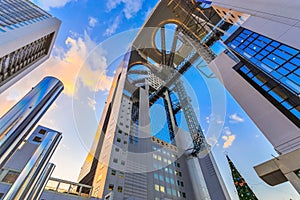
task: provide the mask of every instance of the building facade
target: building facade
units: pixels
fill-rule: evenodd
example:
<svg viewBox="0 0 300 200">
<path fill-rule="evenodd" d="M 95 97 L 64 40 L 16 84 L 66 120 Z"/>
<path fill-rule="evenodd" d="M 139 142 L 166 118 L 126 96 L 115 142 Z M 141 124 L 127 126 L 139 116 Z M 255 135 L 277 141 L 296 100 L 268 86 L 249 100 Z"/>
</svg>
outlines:
<svg viewBox="0 0 300 200">
<path fill-rule="evenodd" d="M 230 199 L 230 198 L 212 154 L 210 146 L 206 141 L 181 75 L 202 58 L 203 62 L 211 62 L 215 57 L 213 51 L 199 41 L 204 41 L 212 45 L 217 38 L 212 37 L 212 31 L 218 32 L 219 38 L 229 27 L 229 23 L 224 20 L 211 7 L 207 10 L 193 2 L 173 1 L 160 1 L 133 42 L 132 46 L 120 64 L 116 73 L 91 150 L 81 170 L 79 178 L 80 183 L 93 185 L 93 195 L 100 198 L 115 199 L 209 199 Z M 158 125 L 150 122 L 162 113 L 150 114 L 152 107 L 159 101 L 163 102 L 168 130 L 164 134 L 168 140 L 163 140 L 154 133 L 151 127 Z M 176 118 L 180 114 L 186 119 L 188 132 L 184 130 Z M 168 26 L 173 27 L 173 38 L 169 38 Z M 177 97 L 178 105 L 171 97 L 171 93 Z M 210 19 L 209 23 L 203 23 L 207 15 Z M 218 23 L 218 31 L 212 29 Z"/>
<path fill-rule="evenodd" d="M 207 174 L 199 160 L 197 167 L 189 165 L 189 161 L 178 157 L 180 166 L 185 166 L 181 172 L 187 180 L 183 180 L 183 185 L 190 185 L 192 189 L 174 190 L 180 193 L 172 197 L 173 188 L 165 180 L 168 176 L 164 173 L 146 171 L 154 163 L 158 155 L 139 157 L 135 153 L 133 158 L 136 168 L 148 173 L 127 173 L 131 152 L 149 152 L 158 138 L 151 134 L 149 109 L 158 99 L 163 99 L 166 111 L 171 142 L 167 144 L 183 151 L 185 156 L 199 156 L 199 152 L 209 149 L 194 113 L 188 102 L 184 86 L 179 79 L 191 66 L 201 64 L 207 65 L 241 106 L 278 152 L 279 157 L 254 167 L 258 174 L 267 184 L 275 185 L 289 180 L 299 193 L 299 141 L 300 97 L 299 51 L 300 17 L 298 13 L 299 3 L 292 1 L 260 1 L 256 3 L 247 1 L 190 1 L 166 0 L 159 2 L 134 40 L 129 54 L 124 58 L 113 84 L 92 148 L 82 168 L 79 180 L 94 186 L 94 195 L 101 197 L 108 196 L 118 199 L 147 197 L 161 199 L 183 198 L 183 192 L 187 198 L 214 199 L 229 198 L 224 191 L 220 176 L 216 181 L 220 187 L 214 191 L 222 191 L 223 197 L 214 198 Z M 187 119 L 190 137 L 180 138 L 185 135 L 177 125 L 175 115 L 181 111 Z M 174 91 L 177 95 L 180 103 L 176 104 L 169 96 Z M 213 161 L 212 154 L 207 154 L 216 175 L 218 170 Z M 173 25 L 173 38 L 169 39 L 166 29 Z M 221 53 L 216 51 L 216 43 L 222 49 Z M 138 147 L 142 137 L 144 138 L 142 147 Z M 127 108 L 123 117 L 122 107 Z M 144 65 L 144 69 L 135 66 Z M 153 163 L 146 163 L 146 158 Z M 162 166 L 162 171 L 169 169 Z M 190 171 L 201 171 L 194 174 Z M 142 163 L 141 167 L 136 163 Z M 121 178 L 117 175 L 121 172 Z M 193 179 L 193 175 L 198 177 Z M 194 188 L 198 184 L 198 189 Z"/>
<path fill-rule="evenodd" d="M 288 181 L 292 184 L 297 191 L 300 192 L 300 186 L 299 171 L 300 165 L 299 161 L 300 135 L 300 95 L 300 61 L 299 56 L 300 42 L 297 38 L 300 33 L 300 28 L 299 24 L 300 16 L 296 10 L 300 8 L 300 3 L 291 1 L 254 2 L 240 1 L 214 1 L 213 5 L 247 14 L 250 17 L 234 32 L 230 36 L 225 42 L 228 48 L 236 57 L 234 58 L 228 54 L 223 53 L 216 58 L 209 66 L 223 83 L 226 88 L 237 101 L 278 152 L 279 156 L 255 167 L 257 174 L 267 183 L 273 186 Z"/>
<path fill-rule="evenodd" d="M 51 15 L 35 5 L 31 2 L 26 0 L 14 0 L 10 1 L 0 1 L 0 43 L 1 47 L 0 54 L 0 93 L 5 90 L 24 76 L 33 70 L 47 59 L 49 58 L 51 51 L 61 23 L 61 21 Z"/>
</svg>

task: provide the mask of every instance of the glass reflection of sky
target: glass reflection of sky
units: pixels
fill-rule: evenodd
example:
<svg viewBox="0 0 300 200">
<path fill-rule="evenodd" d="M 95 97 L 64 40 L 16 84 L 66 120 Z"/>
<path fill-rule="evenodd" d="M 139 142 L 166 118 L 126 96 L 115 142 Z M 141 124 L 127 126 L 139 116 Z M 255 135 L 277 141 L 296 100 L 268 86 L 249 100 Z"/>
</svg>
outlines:
<svg viewBox="0 0 300 200">
<path fill-rule="evenodd" d="M 40 109 L 39 105 L 40 106 L 44 103 L 45 99 L 50 99 L 49 95 L 57 86 L 61 82 L 57 79 L 52 77 L 46 77 L 37 85 L 12 108 L 2 117 L 0 119 L 0 132 L 2 136 L 7 132 L 11 132 L 17 129 L 23 121 L 27 119 L 32 112 L 36 109 Z M 4 142 L 1 137 L 0 146 Z M 60 91 L 62 91 L 62 87 L 61 85 Z M 51 105 L 47 104 L 48 107 L 46 109 Z"/>
</svg>

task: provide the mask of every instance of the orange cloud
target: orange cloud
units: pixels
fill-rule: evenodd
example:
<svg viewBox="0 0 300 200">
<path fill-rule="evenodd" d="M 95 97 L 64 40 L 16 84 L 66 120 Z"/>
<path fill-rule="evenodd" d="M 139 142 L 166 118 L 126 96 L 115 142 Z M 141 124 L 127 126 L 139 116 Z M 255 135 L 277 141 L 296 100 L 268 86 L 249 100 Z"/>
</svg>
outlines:
<svg viewBox="0 0 300 200">
<path fill-rule="evenodd" d="M 65 42 L 68 47 L 68 51 L 62 51 L 59 49 L 55 49 L 57 54 L 57 55 L 51 57 L 48 62 L 44 63 L 47 67 L 44 73 L 52 75 L 60 79 L 64 84 L 65 88 L 64 93 L 68 95 L 73 95 L 76 80 L 80 79 L 82 83 L 86 86 L 92 91 L 102 91 L 109 90 L 112 81 L 112 77 L 106 76 L 106 69 L 107 65 L 106 60 L 104 53 L 106 53 L 99 47 L 97 47 L 95 42 L 91 40 L 89 36 L 85 33 L 83 38 L 81 37 L 76 39 L 68 37 Z M 102 84 L 97 84 L 100 82 Z"/>
<path fill-rule="evenodd" d="M 6 91 L 1 94 L 0 99 L 1 103 L 0 108 L 0 114 L 3 114 L 7 111 L 18 101 L 34 86 L 46 76 L 52 76 L 56 77 L 62 81 L 64 85 L 64 89 L 63 93 L 69 96 L 73 96 L 75 89 L 75 84 L 76 80 L 80 80 L 82 84 L 92 91 L 106 91 L 110 89 L 111 83 L 113 78 L 106 75 L 106 70 L 107 64 L 105 56 L 105 51 L 98 47 L 95 42 L 91 40 L 87 33 L 84 33 L 83 37 L 73 36 L 68 37 L 65 42 L 67 46 L 66 50 L 62 48 L 56 47 L 53 48 L 53 52 L 50 58 L 45 62 L 15 84 Z M 10 98 L 12 91 L 13 91 L 16 98 L 12 99 Z"/>
<path fill-rule="evenodd" d="M 221 137 L 223 138 L 222 139 L 226 142 L 224 142 L 223 147 L 225 149 L 230 147 L 233 143 L 236 138 L 236 135 L 233 135 L 228 127 L 225 127 L 224 130 L 225 135 Z"/>
</svg>

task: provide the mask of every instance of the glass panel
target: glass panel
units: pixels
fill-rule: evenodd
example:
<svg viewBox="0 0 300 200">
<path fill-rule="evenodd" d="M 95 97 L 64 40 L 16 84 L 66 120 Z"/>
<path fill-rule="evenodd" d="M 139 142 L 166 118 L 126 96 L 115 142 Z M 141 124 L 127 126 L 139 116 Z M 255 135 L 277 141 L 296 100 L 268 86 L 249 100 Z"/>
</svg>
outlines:
<svg viewBox="0 0 300 200">
<path fill-rule="evenodd" d="M 279 48 L 279 49 L 284 51 L 291 55 L 294 55 L 300 52 L 296 50 L 285 45 L 281 45 Z"/>
<path fill-rule="evenodd" d="M 286 60 L 289 60 L 292 56 L 284 52 L 277 49 L 274 51 L 274 55 L 275 53 L 276 55 L 281 57 L 282 58 Z"/>
<path fill-rule="evenodd" d="M 272 89 L 273 90 L 269 91 L 269 94 L 279 102 L 283 101 L 284 99 L 281 98 L 276 92 L 276 90 Z"/>
<path fill-rule="evenodd" d="M 288 78 L 298 85 L 300 85 L 300 77 L 298 77 L 298 76 L 294 74 L 290 74 L 289 76 L 288 74 Z"/>
<path fill-rule="evenodd" d="M 287 70 L 292 71 L 296 69 L 296 66 L 290 63 L 286 63 L 285 65 L 284 63 L 284 66 Z"/>
<path fill-rule="evenodd" d="M 286 109 L 290 110 L 292 107 L 290 103 L 286 101 L 282 102 L 282 104 Z"/>
<path fill-rule="evenodd" d="M 293 58 L 291 61 L 292 63 L 299 67 L 300 65 L 300 59 L 296 58 Z"/>
<path fill-rule="evenodd" d="M 275 41 L 274 41 L 269 45 L 272 45 L 273 47 L 277 47 L 281 44 Z"/>
<path fill-rule="evenodd" d="M 277 69 L 278 72 L 283 75 L 287 75 L 289 72 L 289 71 L 282 67 L 278 68 L 280 69 Z"/>
<path fill-rule="evenodd" d="M 299 119 L 300 119 L 300 106 L 298 106 L 298 107 L 291 110 L 292 113 Z"/>
<path fill-rule="evenodd" d="M 279 65 L 266 58 L 262 61 L 264 63 L 273 69 L 276 69 L 278 66 Z"/>
</svg>

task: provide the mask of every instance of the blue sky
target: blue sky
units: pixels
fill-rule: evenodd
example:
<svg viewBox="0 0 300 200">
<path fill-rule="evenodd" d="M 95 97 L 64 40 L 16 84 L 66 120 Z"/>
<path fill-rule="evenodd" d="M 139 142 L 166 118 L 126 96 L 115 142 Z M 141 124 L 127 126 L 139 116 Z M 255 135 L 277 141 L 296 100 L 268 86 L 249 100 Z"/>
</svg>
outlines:
<svg viewBox="0 0 300 200">
<path fill-rule="evenodd" d="M 62 80 L 65 86 L 65 90 L 41 120 L 39 124 L 61 131 L 63 135 L 63 139 L 51 160 L 57 165 L 53 175 L 60 178 L 76 181 L 81 167 L 87 154 L 97 127 L 97 121 L 100 117 L 114 72 L 115 67 L 119 60 L 119 56 L 124 52 L 137 31 L 153 8 L 157 1 L 136 0 L 33 0 L 63 22 L 50 59 L 12 87 L 0 96 L 0 101 L 5 103 L 0 106 L 0 114 L 4 113 L 46 75 L 53 75 Z M 258 178 L 252 167 L 272 158 L 272 155 L 277 155 L 272 146 L 236 102 L 217 80 L 208 80 L 209 87 L 197 69 L 193 68 L 185 75 L 189 80 L 189 84 L 193 86 L 187 91 L 194 92 L 192 96 L 193 102 L 198 104 L 195 109 L 208 140 L 214 143 L 213 150 L 215 158 L 232 199 L 238 199 L 233 185 L 229 168 L 224 153 L 227 152 L 238 169 L 260 199 L 282 200 L 287 199 L 300 199 L 289 183 L 274 187 L 270 187 Z M 216 104 L 226 108 L 212 114 L 212 104 L 209 96 L 208 87 L 222 95 L 224 99 Z M 210 133 L 210 125 L 219 127 L 220 131 L 216 133 Z M 84 116 L 95 116 L 91 119 Z M 121 39 L 122 43 L 118 44 Z"/>
</svg>

